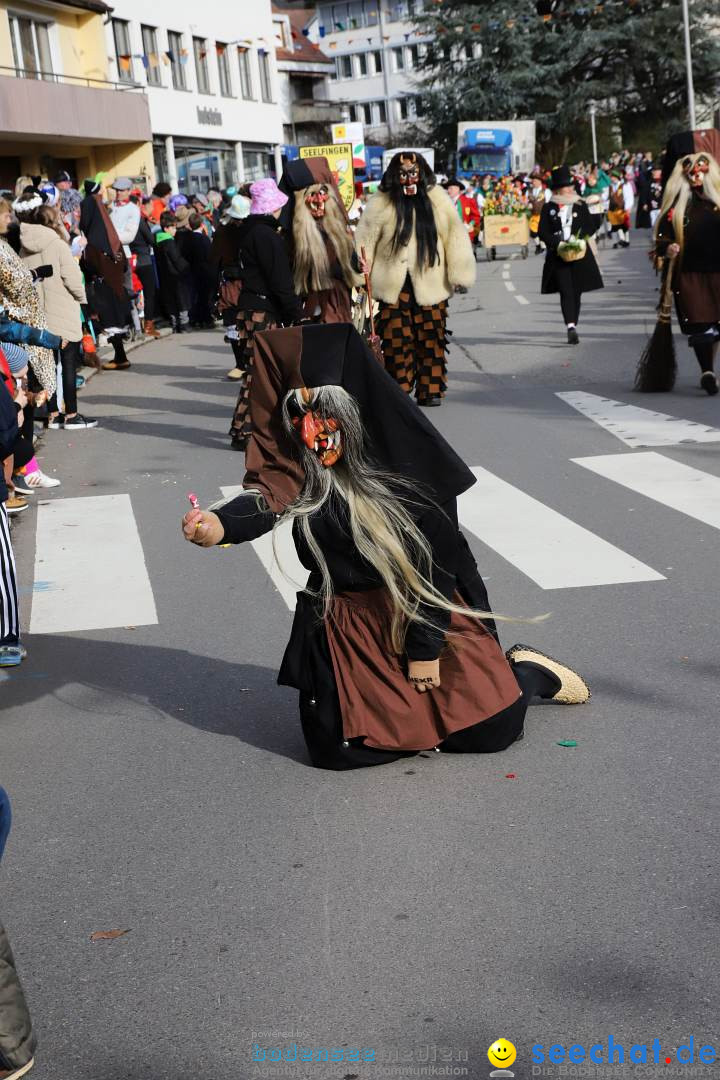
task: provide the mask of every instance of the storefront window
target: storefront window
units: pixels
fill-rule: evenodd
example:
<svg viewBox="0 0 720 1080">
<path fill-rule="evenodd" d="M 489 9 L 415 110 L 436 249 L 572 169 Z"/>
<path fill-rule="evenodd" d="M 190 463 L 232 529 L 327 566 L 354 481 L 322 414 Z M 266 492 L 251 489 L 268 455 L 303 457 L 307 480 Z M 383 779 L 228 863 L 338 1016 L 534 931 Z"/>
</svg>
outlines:
<svg viewBox="0 0 720 1080">
<path fill-rule="evenodd" d="M 245 182 L 251 182 L 269 176 L 271 171 L 270 166 L 272 156 L 267 148 L 257 147 L 251 147 L 243 146 L 243 159 L 245 175 Z"/>
</svg>

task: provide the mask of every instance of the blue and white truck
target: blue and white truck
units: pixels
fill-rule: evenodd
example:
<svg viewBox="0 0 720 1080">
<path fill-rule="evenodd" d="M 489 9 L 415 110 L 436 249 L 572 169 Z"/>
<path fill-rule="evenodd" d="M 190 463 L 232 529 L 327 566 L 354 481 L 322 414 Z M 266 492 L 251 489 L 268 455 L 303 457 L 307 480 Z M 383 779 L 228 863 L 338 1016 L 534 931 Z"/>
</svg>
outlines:
<svg viewBox="0 0 720 1080">
<path fill-rule="evenodd" d="M 531 172 L 535 164 L 535 149 L 536 125 L 534 120 L 517 120 L 513 121 L 467 121 L 458 123 L 456 166 L 456 175 L 463 179 L 490 174 L 496 177 L 512 174 Z"/>
</svg>

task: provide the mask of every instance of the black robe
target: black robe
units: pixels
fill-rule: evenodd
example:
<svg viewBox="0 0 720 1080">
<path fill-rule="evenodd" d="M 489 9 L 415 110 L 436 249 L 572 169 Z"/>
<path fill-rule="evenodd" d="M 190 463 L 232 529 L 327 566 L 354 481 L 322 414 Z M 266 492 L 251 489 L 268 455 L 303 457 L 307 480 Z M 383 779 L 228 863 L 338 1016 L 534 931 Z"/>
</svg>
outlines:
<svg viewBox="0 0 720 1080">
<path fill-rule="evenodd" d="M 604 286 L 598 265 L 589 243 L 583 259 L 573 262 L 564 262 L 557 253 L 558 246 L 563 239 L 563 231 L 559 212 L 561 207 L 551 201 L 545 204 L 541 212 L 538 236 L 546 244 L 547 252 L 543 269 L 541 294 L 551 294 L 560 292 L 559 279 L 561 275 L 570 277 L 577 292 L 582 293 L 604 288 Z M 594 235 L 598 228 L 600 215 L 593 215 L 585 203 L 579 200 L 573 207 L 573 234 L 581 236 L 586 239 Z"/>
</svg>

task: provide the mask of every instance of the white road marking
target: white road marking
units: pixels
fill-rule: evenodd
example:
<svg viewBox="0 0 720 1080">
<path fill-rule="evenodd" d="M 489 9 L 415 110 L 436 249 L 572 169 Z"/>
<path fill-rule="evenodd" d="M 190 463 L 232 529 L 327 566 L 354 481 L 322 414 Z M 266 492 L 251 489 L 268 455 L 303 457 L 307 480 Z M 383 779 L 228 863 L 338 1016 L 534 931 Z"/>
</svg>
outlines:
<svg viewBox="0 0 720 1080">
<path fill-rule="evenodd" d="M 557 392 L 558 397 L 614 435 L 628 446 L 633 447 L 670 446 L 682 443 L 697 443 L 720 442 L 720 429 L 669 415 L 584 392 Z"/>
<path fill-rule="evenodd" d="M 115 627 L 157 624 L 158 618 L 142 546 L 129 494 L 61 499 L 38 505 L 35 580 L 41 579 L 50 583 L 49 589 L 33 592 L 30 633 L 54 633 L 103 629 Z"/>
<path fill-rule="evenodd" d="M 509 271 L 510 269 L 510 262 L 505 262 L 501 265 L 503 265 L 503 271 Z"/>
<path fill-rule="evenodd" d="M 510 281 L 506 281 L 505 286 L 508 291 L 512 293 L 516 292 L 516 288 L 514 284 Z"/>
<path fill-rule="evenodd" d="M 302 566 L 297 556 L 293 540 L 291 523 L 283 523 L 274 531 L 277 560 L 273 548 L 273 532 L 269 533 L 251 542 L 258 557 L 290 611 L 294 611 L 296 606 L 296 593 L 305 586 L 308 576 L 308 570 Z M 233 498 L 244 490 L 241 485 L 220 488 L 224 498 Z"/>
<path fill-rule="evenodd" d="M 644 496 L 715 528 L 720 530 L 720 477 L 677 462 L 653 451 L 643 453 L 610 455 L 571 459 L 577 464 Z"/>
<path fill-rule="evenodd" d="M 522 305 L 529 305 L 530 301 L 520 294 L 516 294 L 515 299 Z"/>
<path fill-rule="evenodd" d="M 472 471 L 479 481 L 458 500 L 458 511 L 461 524 L 545 590 L 636 582 L 665 580 L 663 575 L 481 467 L 474 467 Z"/>
</svg>

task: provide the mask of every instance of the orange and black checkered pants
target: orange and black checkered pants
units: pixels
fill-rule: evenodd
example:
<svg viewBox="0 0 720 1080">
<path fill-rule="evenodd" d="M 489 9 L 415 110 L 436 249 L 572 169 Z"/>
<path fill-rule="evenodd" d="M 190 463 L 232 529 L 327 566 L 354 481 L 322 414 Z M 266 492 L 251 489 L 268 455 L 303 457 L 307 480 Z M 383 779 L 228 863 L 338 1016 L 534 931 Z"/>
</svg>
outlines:
<svg viewBox="0 0 720 1080">
<path fill-rule="evenodd" d="M 396 304 L 380 303 L 380 311 L 376 324 L 377 332 L 381 338 L 386 369 L 409 395 L 414 389 L 418 400 L 444 395 L 447 385 L 446 339 L 447 300 L 432 306 L 422 307 L 417 304 L 409 278 L 407 278 Z"/>
<path fill-rule="evenodd" d="M 244 372 L 233 416 L 232 424 L 229 432 L 233 445 L 244 448 L 252 430 L 251 419 L 249 413 L 249 402 L 252 379 L 252 363 L 255 332 L 273 329 L 278 325 L 276 318 L 272 313 L 264 311 L 247 312 L 242 310 L 237 314 L 238 348 L 236 355 L 236 365 Z"/>
</svg>

